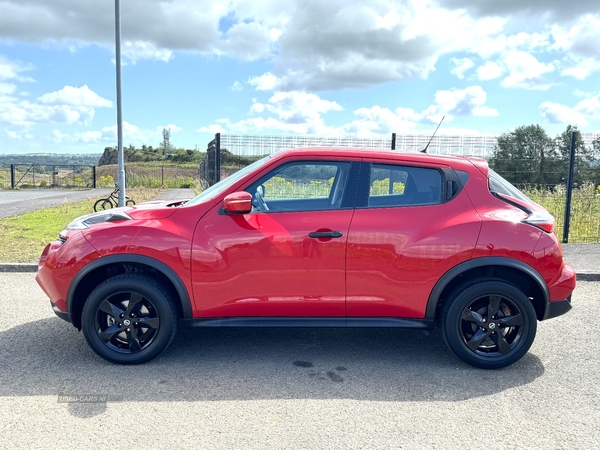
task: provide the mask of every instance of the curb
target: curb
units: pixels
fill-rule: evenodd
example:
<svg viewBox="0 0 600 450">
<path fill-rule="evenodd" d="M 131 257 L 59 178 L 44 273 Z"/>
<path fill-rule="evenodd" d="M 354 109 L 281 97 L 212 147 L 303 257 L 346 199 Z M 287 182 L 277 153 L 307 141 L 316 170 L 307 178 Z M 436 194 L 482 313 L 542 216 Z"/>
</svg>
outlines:
<svg viewBox="0 0 600 450">
<path fill-rule="evenodd" d="M 38 268 L 38 264 L 14 263 L 12 264 L 0 264 L 0 273 L 26 273 L 37 272 Z M 585 271 L 577 272 L 576 270 L 577 281 L 600 281 L 600 273 L 597 273 Z"/>
<path fill-rule="evenodd" d="M 0 264 L 0 272 L 16 273 L 31 272 L 37 272 L 38 268 L 37 264 L 12 263 L 13 264 Z"/>
</svg>

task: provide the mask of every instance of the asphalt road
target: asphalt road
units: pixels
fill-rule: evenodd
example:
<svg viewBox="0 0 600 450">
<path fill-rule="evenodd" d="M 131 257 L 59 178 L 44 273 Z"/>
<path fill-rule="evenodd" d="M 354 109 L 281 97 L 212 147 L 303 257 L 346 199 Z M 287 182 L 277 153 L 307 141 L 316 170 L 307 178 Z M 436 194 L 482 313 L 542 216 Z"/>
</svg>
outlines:
<svg viewBox="0 0 600 450">
<path fill-rule="evenodd" d="M 567 315 L 539 324 L 537 337 L 530 352 L 517 364 L 499 371 L 483 371 L 463 364 L 447 350 L 437 331 L 428 336 L 418 331 L 382 329 L 244 329 L 182 330 L 161 358 L 140 366 L 115 366 L 99 358 L 88 347 L 82 334 L 52 314 L 48 301 L 29 273 L 0 273 L 0 440 L 2 448 L 89 448 L 109 446 L 155 448 L 345 448 L 470 448 L 503 449 L 598 448 L 600 440 L 600 334 L 595 331 L 599 309 L 597 283 L 580 282 L 573 296 L 574 309 Z M 70 397 L 108 396 L 108 402 L 88 403 L 59 401 L 59 394 Z"/>
</svg>

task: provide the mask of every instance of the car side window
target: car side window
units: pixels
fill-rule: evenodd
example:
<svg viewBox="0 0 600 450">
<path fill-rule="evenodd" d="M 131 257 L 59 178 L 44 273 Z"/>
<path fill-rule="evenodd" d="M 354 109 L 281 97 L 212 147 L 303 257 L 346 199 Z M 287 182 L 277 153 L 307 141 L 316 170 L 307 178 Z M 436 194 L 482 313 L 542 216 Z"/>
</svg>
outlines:
<svg viewBox="0 0 600 450">
<path fill-rule="evenodd" d="M 437 169 L 381 164 L 371 164 L 370 179 L 370 187 L 368 201 L 368 207 L 391 207 L 398 206 L 431 205 L 441 203 L 442 193 L 442 175 Z"/>
<path fill-rule="evenodd" d="M 245 190 L 253 195 L 253 209 L 257 212 L 303 211 L 337 209 L 340 207 L 351 163 L 345 162 L 302 162 L 286 163 L 274 170 Z"/>
</svg>

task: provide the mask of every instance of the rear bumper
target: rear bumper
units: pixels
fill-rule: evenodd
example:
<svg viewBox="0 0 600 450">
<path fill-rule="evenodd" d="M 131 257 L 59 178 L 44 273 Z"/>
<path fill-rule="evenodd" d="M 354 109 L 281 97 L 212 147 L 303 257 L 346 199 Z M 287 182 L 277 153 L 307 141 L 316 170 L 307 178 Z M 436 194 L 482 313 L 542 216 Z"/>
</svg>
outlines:
<svg viewBox="0 0 600 450">
<path fill-rule="evenodd" d="M 50 302 L 51 304 L 52 309 L 55 314 L 62 319 L 70 323 L 72 323 L 70 314 L 71 313 L 60 310 L 54 303 Z"/>
<path fill-rule="evenodd" d="M 553 318 L 562 315 L 566 313 L 572 309 L 571 300 L 571 295 L 569 295 L 567 299 L 551 302 L 548 303 L 545 308 L 544 314 L 541 320 L 545 320 Z"/>
</svg>

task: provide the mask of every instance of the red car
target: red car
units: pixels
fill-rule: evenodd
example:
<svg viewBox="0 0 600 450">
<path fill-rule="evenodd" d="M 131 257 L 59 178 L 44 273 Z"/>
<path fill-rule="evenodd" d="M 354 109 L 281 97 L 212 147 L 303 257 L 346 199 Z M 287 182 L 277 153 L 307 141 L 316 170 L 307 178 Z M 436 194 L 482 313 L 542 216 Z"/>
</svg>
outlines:
<svg viewBox="0 0 600 450">
<path fill-rule="evenodd" d="M 143 204 L 90 214 L 74 220 L 42 253 L 36 280 L 51 300 L 55 313 L 82 331 L 95 353 L 114 363 L 133 364 L 149 361 L 167 348 L 180 325 L 196 327 L 232 326 L 245 327 L 403 327 L 427 330 L 439 325 L 446 343 L 459 358 L 472 365 L 488 369 L 504 367 L 517 361 L 531 348 L 538 322 L 569 312 L 576 273 L 565 263 L 554 229 L 554 217 L 498 175 L 482 159 L 382 151 L 325 148 L 282 151 L 258 161 L 185 202 Z"/>
</svg>

